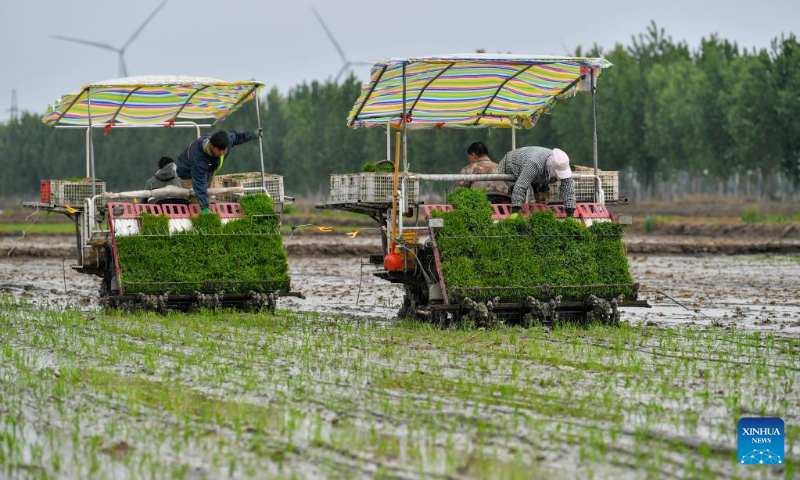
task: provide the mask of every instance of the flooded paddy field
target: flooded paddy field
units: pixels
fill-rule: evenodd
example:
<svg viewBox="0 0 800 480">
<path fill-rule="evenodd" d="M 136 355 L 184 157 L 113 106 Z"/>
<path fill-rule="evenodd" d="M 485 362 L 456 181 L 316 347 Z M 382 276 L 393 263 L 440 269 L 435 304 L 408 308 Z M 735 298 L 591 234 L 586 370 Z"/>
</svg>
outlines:
<svg viewBox="0 0 800 480">
<path fill-rule="evenodd" d="M 797 478 L 800 453 L 800 264 L 794 256 L 630 256 L 631 267 L 653 309 L 626 309 L 621 327 L 558 325 L 554 327 L 441 330 L 422 323 L 394 320 L 403 292 L 373 277 L 359 256 L 291 256 L 292 281 L 307 299 L 286 298 L 275 315 L 226 312 L 158 315 L 101 311 L 93 301 L 98 280 L 71 272 L 68 259 L 20 257 L 0 259 L 0 477 L 233 478 L 265 477 L 632 478 Z M 751 416 L 779 416 L 786 423 L 786 459 L 779 466 L 739 466 L 736 457 L 736 420 Z"/>
<path fill-rule="evenodd" d="M 649 309 L 638 308 L 624 310 L 623 321 L 663 326 L 674 325 L 721 326 L 756 331 L 765 331 L 800 337 L 800 256 L 784 255 L 659 255 L 629 254 L 632 277 L 641 284 L 640 297 L 648 300 L 654 307 Z M 289 255 L 293 289 L 303 293 L 307 298 L 283 298 L 280 305 L 290 310 L 386 319 L 393 318 L 401 306 L 403 295 L 402 287 L 385 282 L 373 276 L 376 267 L 366 264 L 366 258 L 357 256 L 303 255 Z M 98 277 L 77 274 L 70 269 L 71 259 L 41 257 L 0 257 L 0 293 L 21 297 L 29 301 L 59 308 L 66 306 L 97 308 Z M 371 246 L 370 239 L 357 245 Z"/>
</svg>

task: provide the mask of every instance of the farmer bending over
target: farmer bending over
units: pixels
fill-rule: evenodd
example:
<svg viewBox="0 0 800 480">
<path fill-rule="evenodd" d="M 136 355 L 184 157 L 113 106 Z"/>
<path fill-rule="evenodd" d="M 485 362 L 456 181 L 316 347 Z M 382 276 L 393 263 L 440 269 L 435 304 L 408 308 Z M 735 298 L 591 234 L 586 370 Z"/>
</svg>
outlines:
<svg viewBox="0 0 800 480">
<path fill-rule="evenodd" d="M 234 131 L 227 132 L 220 131 L 197 138 L 182 152 L 178 159 L 177 173 L 185 188 L 191 186 L 203 213 L 209 213 L 209 200 L 207 191 L 213 177 L 222 167 L 225 160 L 230 154 L 233 146 L 242 144 L 262 136 L 262 129 L 251 132 L 247 131 L 240 132 Z"/>
<path fill-rule="evenodd" d="M 574 186 L 567 154 L 559 149 L 550 149 L 542 147 L 532 146 L 515 149 L 507 153 L 498 165 L 500 173 L 514 175 L 516 182 L 507 182 L 511 190 L 512 202 L 512 212 L 518 213 L 526 199 L 528 189 L 533 187 L 537 197 L 541 198 L 543 192 L 549 191 L 549 185 L 561 179 L 559 193 L 568 216 L 572 218 L 576 205 Z"/>
<path fill-rule="evenodd" d="M 498 164 L 491 161 L 487 146 L 482 142 L 474 142 L 467 148 L 467 156 L 469 164 L 461 169 L 460 174 L 498 174 Z M 486 190 L 487 196 L 492 203 L 508 203 L 508 186 L 502 181 L 468 181 L 464 180 L 455 182 L 455 188 L 461 187 Z"/>
</svg>

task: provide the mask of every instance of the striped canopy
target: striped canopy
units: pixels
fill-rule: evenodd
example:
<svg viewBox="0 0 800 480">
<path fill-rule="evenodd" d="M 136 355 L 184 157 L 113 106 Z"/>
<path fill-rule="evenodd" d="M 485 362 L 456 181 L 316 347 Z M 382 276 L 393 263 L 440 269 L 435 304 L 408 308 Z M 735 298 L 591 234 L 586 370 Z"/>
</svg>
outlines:
<svg viewBox="0 0 800 480">
<path fill-rule="evenodd" d="M 405 65 L 407 127 L 412 129 L 454 127 L 459 128 L 510 127 L 512 119 L 518 124 L 531 129 L 540 117 L 550 109 L 558 99 L 570 97 L 579 92 L 591 93 L 590 71 L 597 77 L 601 69 L 611 67 L 611 63 L 601 58 L 504 55 L 500 54 L 457 54 L 422 58 L 395 59 L 373 65 L 370 81 L 363 85 L 362 90 L 348 117 L 348 125 L 353 128 L 382 126 L 389 122 L 400 127 L 403 110 L 403 65 Z"/>
<path fill-rule="evenodd" d="M 55 106 L 50 106 L 42 121 L 49 126 L 72 125 L 89 126 L 89 111 L 92 125 L 115 123 L 138 125 L 168 124 L 178 121 L 192 121 L 212 119 L 216 122 L 225 118 L 254 96 L 263 84 L 258 82 L 227 82 L 212 78 L 184 76 L 139 76 L 108 80 L 84 86 L 79 92 L 69 94 L 56 101 Z"/>
</svg>

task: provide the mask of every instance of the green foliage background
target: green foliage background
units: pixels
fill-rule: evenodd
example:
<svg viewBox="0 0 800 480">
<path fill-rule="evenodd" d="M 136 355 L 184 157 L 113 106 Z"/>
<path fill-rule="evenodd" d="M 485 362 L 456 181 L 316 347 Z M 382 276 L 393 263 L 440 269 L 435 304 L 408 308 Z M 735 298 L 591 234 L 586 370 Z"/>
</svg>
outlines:
<svg viewBox="0 0 800 480">
<path fill-rule="evenodd" d="M 603 53 L 615 65 L 600 76 L 597 103 L 600 167 L 611 170 L 632 167 L 647 186 L 681 172 L 696 174 L 707 171 L 710 179 L 725 179 L 738 172 L 783 173 L 797 183 L 800 175 L 800 47 L 794 34 L 776 39 L 768 50 L 747 50 L 714 35 L 691 47 L 670 38 L 653 23 L 644 33 Z M 354 131 L 345 127 L 346 117 L 361 88 L 353 77 L 338 83 L 316 81 L 293 88 L 286 94 L 271 89 L 261 103 L 267 171 L 284 175 L 287 193 L 299 197 L 327 194 L 328 174 L 360 171 L 364 162 L 385 159 L 385 132 L 376 129 Z M 0 196 L 19 195 L 36 199 L 40 179 L 82 176 L 84 169 L 84 132 L 77 130 L 52 131 L 41 123 L 41 113 L 25 113 L 19 120 L 0 126 L 0 171 L 12 173 L 0 176 Z M 114 190 L 141 188 L 163 154 L 176 158 L 195 135 L 187 129 L 155 130 L 112 130 L 108 136 L 95 132 L 96 173 Z M 466 162 L 466 148 L 472 141 L 484 141 L 497 161 L 511 148 L 509 131 L 441 130 L 414 132 L 409 138 L 409 158 L 413 172 L 457 172 Z M 591 164 L 591 97 L 582 95 L 562 102 L 533 129 L 518 135 L 518 145 L 558 146 L 568 152 L 574 164 Z M 238 147 L 225 162 L 224 173 L 259 170 L 258 144 L 253 142 Z M 253 101 L 219 125 L 225 129 L 252 129 L 256 127 Z M 598 55 L 599 47 L 574 51 L 578 55 Z"/>
<path fill-rule="evenodd" d="M 436 214 L 444 218 L 444 227 L 438 231 L 437 238 L 449 299 L 457 301 L 467 297 L 488 301 L 495 296 L 521 298 L 529 295 L 545 300 L 561 294 L 565 300 L 585 300 L 588 295 L 594 294 L 604 298 L 612 298 L 622 294 L 630 298 L 633 292 L 630 286 L 612 287 L 558 288 L 570 286 L 605 285 L 629 285 L 634 284 L 629 272 L 620 225 L 612 223 L 598 223 L 587 228 L 575 219 L 557 220 L 552 212 L 536 212 L 528 217 L 509 218 L 494 224 L 491 218 L 493 211 L 484 191 L 460 188 L 449 195 L 447 201 L 454 206 L 454 211 Z M 453 287 L 514 287 L 522 290 L 459 290 Z M 552 288 L 548 293 L 536 288 L 525 288 L 549 284 Z"/>
<path fill-rule="evenodd" d="M 122 285 L 126 294 L 140 293 L 190 293 L 194 291 L 213 292 L 246 293 L 251 290 L 259 291 L 288 290 L 290 283 L 287 260 L 278 228 L 278 220 L 272 213 L 272 200 L 264 195 L 253 195 L 242 198 L 243 218 L 229 222 L 223 226 L 218 214 L 204 214 L 192 219 L 192 229 L 170 235 L 168 217 L 161 215 L 142 214 L 142 234 L 116 238 Z"/>
</svg>

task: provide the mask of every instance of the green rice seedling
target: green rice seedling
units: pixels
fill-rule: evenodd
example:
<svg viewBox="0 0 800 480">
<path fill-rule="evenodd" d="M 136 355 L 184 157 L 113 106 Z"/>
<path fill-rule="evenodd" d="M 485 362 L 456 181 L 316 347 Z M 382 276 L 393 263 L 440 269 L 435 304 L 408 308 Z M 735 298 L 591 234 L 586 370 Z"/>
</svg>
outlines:
<svg viewBox="0 0 800 480">
<path fill-rule="evenodd" d="M 280 290 L 289 289 L 288 263 L 277 228 L 278 220 L 272 211 L 272 199 L 264 195 L 251 195 L 242 198 L 243 218 L 229 222 L 224 228 L 217 214 L 200 215 L 192 220 L 193 229 L 171 235 L 165 234 L 166 217 L 143 216 L 143 234 L 117 237 L 117 245 L 122 284 L 127 293 L 190 293 L 194 291 L 215 291 L 238 292 Z"/>
<path fill-rule="evenodd" d="M 162 215 L 154 215 L 146 212 L 142 212 L 141 217 L 141 231 L 142 235 L 165 235 L 169 233 L 169 217 Z"/>
<path fill-rule="evenodd" d="M 264 215 L 272 214 L 274 203 L 272 198 L 266 195 L 260 194 L 258 195 L 247 195 L 242 197 L 239 201 L 239 203 L 245 216 Z"/>
<path fill-rule="evenodd" d="M 394 173 L 394 167 L 391 163 L 386 163 L 376 164 L 372 162 L 366 162 L 362 167 L 362 172 L 371 173 Z"/>
<path fill-rule="evenodd" d="M 192 218 L 192 228 L 189 232 L 195 231 L 194 232 L 202 234 L 209 234 L 220 233 L 222 230 L 222 226 L 221 219 L 218 214 L 212 213 L 202 214 Z"/>
<path fill-rule="evenodd" d="M 629 285 L 633 283 L 621 239 L 622 233 L 620 225 L 600 222 L 588 229 L 574 219 L 558 221 L 552 211 L 535 212 L 527 218 L 511 218 L 495 223 L 491 219 L 493 211 L 483 190 L 457 189 L 447 197 L 455 211 L 435 214 L 445 219 L 444 227 L 437 233 L 437 241 L 441 256 L 443 273 L 447 283 L 448 295 L 456 301 L 466 296 L 476 299 L 490 299 L 496 296 L 507 297 L 509 290 L 503 289 L 494 290 L 486 287 L 513 287 L 517 290 L 510 296 L 523 297 L 530 295 L 544 299 L 560 294 L 566 299 L 584 299 L 592 293 L 606 298 L 632 293 L 632 287 L 589 287 L 589 285 Z M 538 286 L 548 284 L 552 290 L 546 294 Z M 468 290 L 473 287 L 482 287 L 484 290 Z"/>
<path fill-rule="evenodd" d="M 243 218 L 230 222 L 226 226 L 240 222 L 240 231 L 248 231 L 256 233 L 279 233 L 279 221 L 278 217 L 274 212 L 273 198 L 265 195 L 248 195 L 241 198 L 239 202 L 243 212 Z"/>
</svg>

